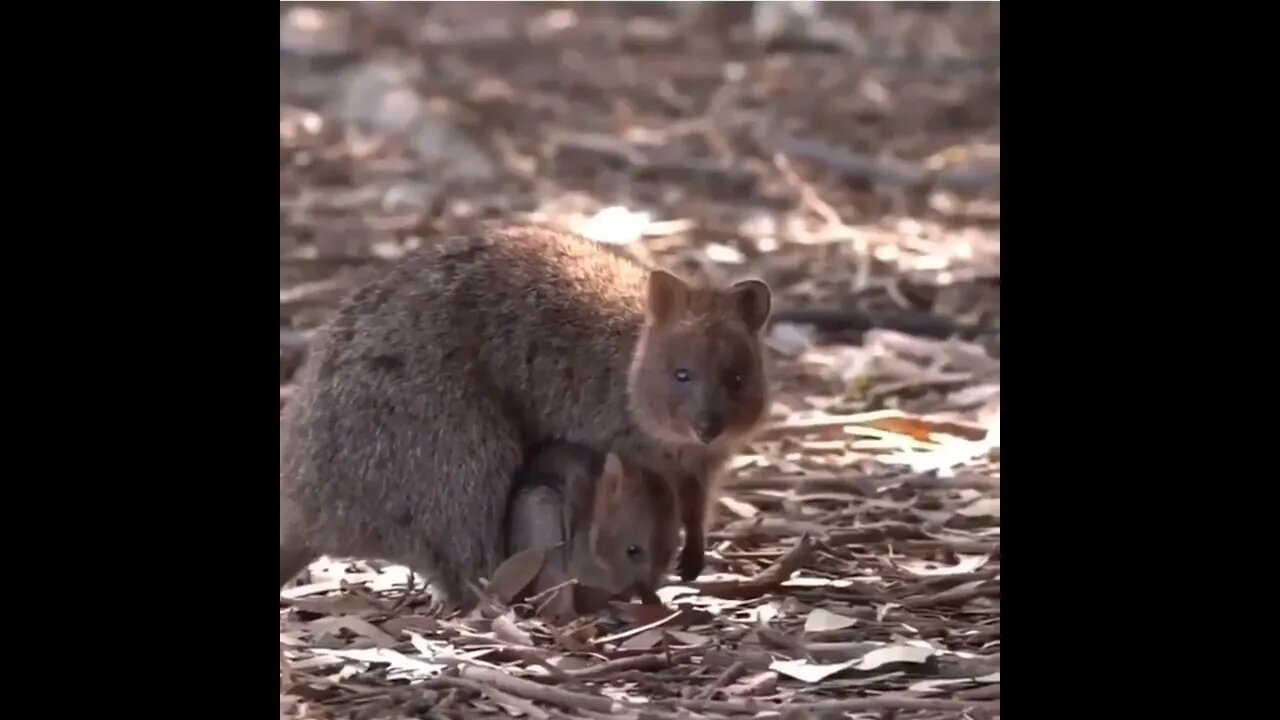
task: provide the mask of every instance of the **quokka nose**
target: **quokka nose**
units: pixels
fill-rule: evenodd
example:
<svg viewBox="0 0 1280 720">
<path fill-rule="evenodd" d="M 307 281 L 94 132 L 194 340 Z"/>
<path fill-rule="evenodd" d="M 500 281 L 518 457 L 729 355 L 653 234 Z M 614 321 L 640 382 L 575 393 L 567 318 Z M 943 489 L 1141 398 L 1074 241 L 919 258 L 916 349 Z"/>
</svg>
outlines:
<svg viewBox="0 0 1280 720">
<path fill-rule="evenodd" d="M 723 421 L 718 417 L 705 418 L 699 422 L 696 428 L 697 435 L 701 441 L 708 444 L 715 440 L 723 431 L 724 427 Z"/>
</svg>

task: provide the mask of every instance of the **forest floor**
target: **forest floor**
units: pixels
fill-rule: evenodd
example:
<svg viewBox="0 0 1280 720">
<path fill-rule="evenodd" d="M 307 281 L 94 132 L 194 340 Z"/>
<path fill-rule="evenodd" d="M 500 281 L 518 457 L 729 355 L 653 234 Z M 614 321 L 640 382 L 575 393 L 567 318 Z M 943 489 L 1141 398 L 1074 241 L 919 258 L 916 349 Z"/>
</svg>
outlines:
<svg viewBox="0 0 1280 720">
<path fill-rule="evenodd" d="M 726 4 L 705 4 L 702 16 L 664 3 L 375 3 L 355 5 L 281 5 L 281 403 L 286 401 L 308 337 L 348 289 L 416 245 L 496 221 L 526 220 L 565 227 L 631 252 L 644 262 L 720 279 L 759 276 L 773 286 L 775 314 L 768 333 L 776 396 L 767 428 L 735 463 L 711 535 L 706 570 L 696 583 L 669 582 L 663 611 L 623 605 L 562 628 L 531 618 L 527 608 L 493 609 L 472 618 L 437 617 L 421 595 L 406 592 L 405 569 L 368 562 L 321 561 L 281 594 L 281 718 L 520 717 L 722 717 L 775 711 L 792 717 L 997 718 L 1000 694 L 999 233 L 999 5 L 980 3 L 823 4 L 823 21 L 769 39 Z"/>
</svg>

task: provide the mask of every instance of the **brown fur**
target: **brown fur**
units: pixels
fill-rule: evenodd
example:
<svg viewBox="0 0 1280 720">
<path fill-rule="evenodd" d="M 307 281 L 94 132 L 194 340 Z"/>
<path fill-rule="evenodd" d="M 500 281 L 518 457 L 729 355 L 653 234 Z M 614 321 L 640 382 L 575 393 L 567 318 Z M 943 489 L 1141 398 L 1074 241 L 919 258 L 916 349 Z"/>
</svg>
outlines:
<svg viewBox="0 0 1280 720">
<path fill-rule="evenodd" d="M 606 597 L 628 598 L 637 594 L 643 602 L 657 603 L 656 590 L 661 587 L 679 539 L 675 500 L 665 482 L 634 467 L 625 468 L 614 453 L 605 458 L 584 447 L 555 442 L 537 449 L 517 478 L 507 518 L 507 555 L 532 547 L 552 547 L 541 571 L 524 593 L 534 595 L 574 578 L 580 585 L 604 591 Z M 594 607 L 578 607 L 577 612 L 591 611 Z"/>
<path fill-rule="evenodd" d="M 754 280 L 723 290 L 690 288 L 665 272 L 647 270 L 585 240 L 551 230 L 519 227 L 434 242 L 408 255 L 384 276 L 353 293 L 317 340 L 281 421 L 281 583 L 317 554 L 383 557 L 431 575 L 450 600 L 470 605 L 466 583 L 491 572 L 503 558 L 503 520 L 512 484 L 530 446 L 560 440 L 614 452 L 677 486 L 686 538 L 680 562 L 681 576 L 689 579 L 702 569 L 705 521 L 720 468 L 764 415 L 768 389 L 758 332 L 768 312 L 768 288 Z M 708 443 L 698 440 L 694 423 L 723 421 L 723 432 Z M 698 383 L 676 383 L 673 363 L 683 363 Z M 728 371 L 743 373 L 741 389 L 729 391 L 723 383 Z"/>
<path fill-rule="evenodd" d="M 647 289 L 647 322 L 630 369 L 630 409 L 637 425 L 656 440 L 672 443 L 683 461 L 684 480 L 676 483 L 686 537 L 680 565 L 682 579 L 691 580 L 702 568 L 705 549 L 705 530 L 719 487 L 719 468 L 734 446 L 747 439 L 767 413 L 769 399 L 767 378 L 759 335 L 771 309 L 771 293 L 763 281 L 742 281 L 727 290 L 692 287 L 660 269 L 651 273 Z M 678 370 L 688 371 L 684 383 L 674 376 Z"/>
</svg>

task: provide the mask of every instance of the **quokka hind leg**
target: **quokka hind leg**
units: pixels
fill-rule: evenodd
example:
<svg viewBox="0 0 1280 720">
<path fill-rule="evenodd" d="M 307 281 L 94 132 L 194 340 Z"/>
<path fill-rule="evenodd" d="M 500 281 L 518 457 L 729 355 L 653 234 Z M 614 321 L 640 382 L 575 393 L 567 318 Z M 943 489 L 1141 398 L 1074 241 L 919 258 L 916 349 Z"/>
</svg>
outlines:
<svg viewBox="0 0 1280 720">
<path fill-rule="evenodd" d="M 706 528 L 708 513 L 708 494 L 697 477 L 689 476 L 682 479 L 676 489 L 682 525 L 685 532 L 684 545 L 678 561 L 678 571 L 682 580 L 688 582 L 697 578 L 705 566 Z"/>
<path fill-rule="evenodd" d="M 429 564 L 431 581 L 455 607 L 470 609 L 477 599 L 469 586 L 492 574 L 504 558 L 505 515 L 513 481 L 524 459 L 519 430 L 506 416 L 501 405 L 457 382 L 442 395 L 440 388 L 422 388 L 422 394 L 434 396 L 448 411 L 407 422 L 386 424 L 370 463 L 387 476 L 397 479 L 397 512 L 402 524 L 395 532 L 384 533 L 377 544 L 363 548 L 368 552 L 397 559 L 422 573 Z M 424 439 L 423 427 L 447 428 Z"/>
<path fill-rule="evenodd" d="M 282 536 L 280 547 L 280 585 L 281 589 L 304 568 L 319 557 L 318 553 L 307 547 L 305 543 L 297 539 Z"/>
</svg>

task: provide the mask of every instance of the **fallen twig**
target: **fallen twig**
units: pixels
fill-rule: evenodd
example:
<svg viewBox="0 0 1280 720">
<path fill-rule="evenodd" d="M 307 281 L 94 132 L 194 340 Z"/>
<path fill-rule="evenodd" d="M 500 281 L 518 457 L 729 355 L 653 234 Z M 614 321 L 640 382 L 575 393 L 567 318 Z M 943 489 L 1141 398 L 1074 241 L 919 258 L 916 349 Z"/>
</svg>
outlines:
<svg viewBox="0 0 1280 720">
<path fill-rule="evenodd" d="M 613 712 L 616 703 L 608 698 L 567 691 L 559 688 L 516 677 L 497 670 L 470 665 L 458 666 L 459 677 L 483 683 L 528 699 L 537 700 L 572 709 L 585 709 L 606 713 Z"/>
<path fill-rule="evenodd" d="M 624 631 L 593 640 L 593 644 L 602 645 L 610 642 L 614 642 L 628 638 L 648 630 L 663 626 L 672 620 L 682 615 L 684 609 L 679 609 L 656 621 Z"/>
<path fill-rule="evenodd" d="M 557 157 L 566 149 L 602 156 L 624 162 L 642 179 L 660 180 L 673 175 L 689 175 L 705 181 L 714 181 L 717 188 L 731 195 L 750 194 L 756 181 L 756 175 L 750 171 L 714 160 L 694 157 L 675 149 L 644 145 L 596 133 L 557 132 L 551 135 L 549 157 Z"/>
<path fill-rule="evenodd" d="M 950 477 L 941 477 L 933 473 L 895 473 L 860 475 L 823 475 L 788 477 L 775 475 L 763 475 L 735 480 L 733 486 L 736 491 L 759 489 L 776 490 L 782 485 L 793 484 L 803 485 L 806 492 L 819 492 L 829 490 L 841 491 L 852 490 L 865 494 L 873 494 L 884 488 L 900 485 L 906 485 L 919 490 L 945 489 L 954 490 L 967 489 L 984 490 L 999 489 L 1000 480 L 971 473 L 958 474 Z"/>
<path fill-rule="evenodd" d="M 904 411 L 889 409 L 841 415 L 831 415 L 789 420 L 767 426 L 758 433 L 757 439 L 770 439 L 781 435 L 796 434 L 831 428 L 842 428 L 849 425 L 857 425 L 880 419 L 909 417 Z"/>
<path fill-rule="evenodd" d="M 707 700 L 713 697 L 716 692 L 728 685 L 746 672 L 747 668 L 746 664 L 740 661 L 735 661 L 710 684 L 703 691 L 698 694 L 697 699 Z"/>
<path fill-rule="evenodd" d="M 979 597 L 1000 597 L 1000 588 L 989 581 L 983 580 L 977 580 L 962 584 L 936 594 L 907 598 L 902 601 L 903 605 L 914 607 L 923 607 L 937 605 L 958 605 Z"/>
<path fill-rule="evenodd" d="M 956 697 L 968 700 L 998 700 L 1001 695 L 999 682 L 992 684 L 960 691 L 956 692 Z"/>
<path fill-rule="evenodd" d="M 467 689 L 484 694 L 494 701 L 502 703 L 518 709 L 532 717 L 544 720 L 551 717 L 549 713 L 538 707 L 527 699 L 515 696 L 495 687 L 473 680 L 457 677 L 441 677 L 439 682 Z"/>
<path fill-rule="evenodd" d="M 634 670 L 651 671 L 663 669 L 669 667 L 673 664 L 673 658 L 669 656 L 652 654 L 647 654 L 628 657 L 618 658 L 584 668 L 561 671 L 574 680 L 601 677 L 624 671 Z"/>
<path fill-rule="evenodd" d="M 657 700 L 654 704 L 670 704 L 696 711 L 727 714 L 743 714 L 752 715 L 768 711 L 776 711 L 785 708 L 788 713 L 876 710 L 987 710 L 998 709 L 999 703 L 882 695 L 872 697 L 810 702 L 764 703 L 752 700 L 734 701 L 721 701 L 690 699 Z"/>
<path fill-rule="evenodd" d="M 945 317 L 928 313 L 908 310 L 883 310 L 797 308 L 778 310 L 771 319 L 771 323 L 786 323 L 800 325 L 811 325 L 824 333 L 855 331 L 865 332 L 879 329 L 896 331 L 909 335 L 943 340 L 956 336 L 970 340 L 978 333 L 977 329 L 960 325 Z"/>
<path fill-rule="evenodd" d="M 855 185 L 895 187 L 914 189 L 936 188 L 971 193 L 1000 188 L 1000 172 L 994 169 L 953 167 L 934 170 L 907 163 L 885 159 L 878 159 L 815 140 L 802 139 L 786 135 L 776 135 L 772 141 L 772 146 L 781 153 L 816 164 L 839 173 L 845 181 Z"/>
<path fill-rule="evenodd" d="M 834 546 L 846 544 L 863 544 L 887 540 L 930 539 L 919 526 L 895 521 L 885 521 L 854 528 L 828 528 L 812 522 L 777 520 L 745 520 L 732 523 L 722 531 L 708 533 L 708 537 L 715 539 L 739 539 L 745 537 L 780 538 L 801 535 L 812 535 L 822 538 L 828 543 Z"/>
<path fill-rule="evenodd" d="M 776 588 L 807 562 L 812 554 L 815 544 L 814 539 L 806 532 L 788 552 L 767 568 L 751 578 L 739 581 L 702 582 L 688 584 L 703 594 L 728 599 L 741 599 L 758 597 Z"/>
</svg>

